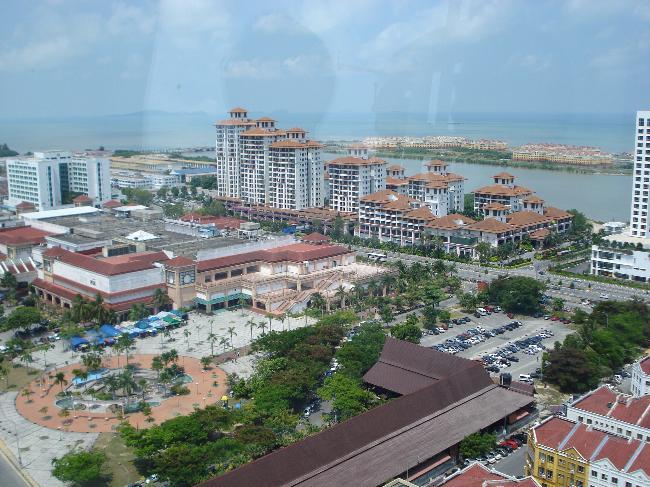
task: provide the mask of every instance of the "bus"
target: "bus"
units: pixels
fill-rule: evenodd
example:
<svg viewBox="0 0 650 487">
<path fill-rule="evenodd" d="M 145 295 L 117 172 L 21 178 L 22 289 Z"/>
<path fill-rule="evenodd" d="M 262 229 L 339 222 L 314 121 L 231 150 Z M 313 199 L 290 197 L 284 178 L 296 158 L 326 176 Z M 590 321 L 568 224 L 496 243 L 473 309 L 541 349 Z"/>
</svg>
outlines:
<svg viewBox="0 0 650 487">
<path fill-rule="evenodd" d="M 372 261 L 379 262 L 386 262 L 387 260 L 387 254 L 378 252 L 370 252 L 367 254 L 367 258 Z"/>
</svg>

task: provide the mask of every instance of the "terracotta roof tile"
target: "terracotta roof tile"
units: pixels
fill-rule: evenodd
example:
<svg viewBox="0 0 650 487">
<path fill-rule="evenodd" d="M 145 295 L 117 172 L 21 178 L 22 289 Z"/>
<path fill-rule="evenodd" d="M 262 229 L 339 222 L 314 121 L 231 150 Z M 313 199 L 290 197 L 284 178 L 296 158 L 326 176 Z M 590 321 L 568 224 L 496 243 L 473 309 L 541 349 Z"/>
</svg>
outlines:
<svg viewBox="0 0 650 487">
<path fill-rule="evenodd" d="M 646 356 L 645 358 L 640 361 L 640 366 L 642 371 L 646 374 L 650 375 L 650 356 Z"/>
<path fill-rule="evenodd" d="M 495 219 L 491 218 L 486 218 L 486 219 L 470 224 L 467 228 L 471 230 L 481 231 L 491 233 L 503 233 L 515 230 L 513 226 Z"/>
<path fill-rule="evenodd" d="M 385 160 L 378 158 L 374 158 L 363 159 L 358 157 L 350 156 L 345 156 L 328 161 L 328 166 L 337 165 L 360 165 L 358 166 L 367 165 L 371 165 L 386 164 Z"/>
<path fill-rule="evenodd" d="M 49 257 L 53 257 L 57 260 L 95 273 L 108 276 L 129 273 L 153 268 L 155 262 L 163 262 L 169 259 L 164 252 L 150 252 L 150 251 L 105 258 L 99 258 L 69 251 L 59 248 L 53 248 L 45 251 L 43 255 Z"/>
<path fill-rule="evenodd" d="M 395 186 L 404 186 L 409 184 L 407 180 L 388 176 L 386 179 L 386 185 Z"/>
<path fill-rule="evenodd" d="M 425 205 L 418 208 L 410 211 L 404 215 L 404 218 L 409 219 L 415 219 L 419 220 L 432 221 L 436 219 L 436 218 L 431 211 L 429 207 Z"/>
<path fill-rule="evenodd" d="M 8 246 L 27 245 L 37 245 L 45 242 L 45 237 L 53 235 L 53 233 L 34 228 L 27 226 L 17 227 L 0 229 L 0 243 Z"/>
<path fill-rule="evenodd" d="M 573 216 L 569 213 L 563 210 L 553 207 L 547 207 L 544 211 L 545 215 L 554 219 L 560 219 L 573 218 Z"/>
<path fill-rule="evenodd" d="M 530 189 L 520 186 L 515 186 L 511 188 L 507 186 L 498 184 L 494 184 L 492 185 L 484 186 L 474 190 L 474 194 L 482 194 L 496 196 L 506 196 L 510 197 L 528 195 L 534 193 Z"/>
<path fill-rule="evenodd" d="M 493 176 L 493 178 L 504 179 L 515 179 L 515 176 L 509 173 L 505 172 L 501 172 Z"/>
<path fill-rule="evenodd" d="M 293 139 L 286 139 L 273 142 L 270 145 L 271 148 L 288 148 L 292 149 L 307 148 L 321 148 L 324 146 L 317 142 L 309 140 L 303 140 L 303 142 Z"/>
<path fill-rule="evenodd" d="M 189 266 L 194 264 L 194 261 L 190 259 L 183 256 L 179 256 L 172 258 L 164 262 L 165 267 L 180 267 Z"/>
<path fill-rule="evenodd" d="M 486 203 L 482 208 L 484 210 L 497 210 L 501 211 L 509 209 L 508 208 L 508 207 L 500 203 L 496 202 Z"/>
<path fill-rule="evenodd" d="M 430 228 L 437 229 L 456 229 L 461 227 L 465 228 L 469 225 L 476 222 L 474 220 L 461 214 L 449 214 L 439 218 L 432 222 L 425 225 Z"/>
<path fill-rule="evenodd" d="M 506 220 L 509 224 L 519 228 L 531 226 L 531 225 L 548 224 L 552 223 L 552 218 L 532 211 L 525 210 L 506 215 Z"/>
<path fill-rule="evenodd" d="M 249 111 L 244 108 L 240 107 L 236 107 L 229 110 L 229 113 L 246 113 Z"/>
</svg>

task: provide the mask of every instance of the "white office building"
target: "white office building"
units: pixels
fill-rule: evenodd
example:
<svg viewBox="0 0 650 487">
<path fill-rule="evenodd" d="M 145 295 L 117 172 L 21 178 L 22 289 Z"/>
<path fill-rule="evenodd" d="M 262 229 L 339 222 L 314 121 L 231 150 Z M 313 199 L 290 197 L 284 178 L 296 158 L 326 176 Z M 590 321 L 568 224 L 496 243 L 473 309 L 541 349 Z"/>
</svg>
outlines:
<svg viewBox="0 0 650 487">
<path fill-rule="evenodd" d="M 301 210 L 305 208 L 322 206 L 324 197 L 323 164 L 321 157 L 321 145 L 306 138 L 306 132 L 299 128 L 283 130 L 276 127 L 276 121 L 267 117 L 256 119 L 248 118 L 248 111 L 242 108 L 235 108 L 229 111 L 230 118 L 216 123 L 216 159 L 217 195 L 222 196 L 240 198 L 247 204 L 269 206 L 277 208 Z"/>
<path fill-rule="evenodd" d="M 637 397 L 648 395 L 650 395 L 650 356 L 647 356 L 639 361 L 635 362 L 632 368 L 631 387 L 632 394 Z"/>
<path fill-rule="evenodd" d="M 592 246 L 591 267 L 591 274 L 607 277 L 611 277 L 642 282 L 650 282 L 650 223 L 648 219 L 648 209 L 650 186 L 650 111 L 638 111 L 636 117 L 635 146 L 635 154 L 630 221 L 630 228 L 619 233 L 607 236 L 605 244 Z"/>
<path fill-rule="evenodd" d="M 71 203 L 71 198 L 78 194 L 84 194 L 92 198 L 94 206 L 98 206 L 111 199 L 110 170 L 110 164 L 107 159 L 89 154 L 72 154 L 62 151 L 36 152 L 33 157 L 12 159 L 7 160 L 8 197 L 5 203 L 14 207 L 22 202 L 33 203 L 38 210 L 54 209 Z"/>
<path fill-rule="evenodd" d="M 638 111 L 636 119 L 635 158 L 632 203 L 630 224 L 631 226 L 631 236 L 650 239 L 650 227 L 648 217 L 648 209 L 650 185 L 650 111 Z"/>
</svg>

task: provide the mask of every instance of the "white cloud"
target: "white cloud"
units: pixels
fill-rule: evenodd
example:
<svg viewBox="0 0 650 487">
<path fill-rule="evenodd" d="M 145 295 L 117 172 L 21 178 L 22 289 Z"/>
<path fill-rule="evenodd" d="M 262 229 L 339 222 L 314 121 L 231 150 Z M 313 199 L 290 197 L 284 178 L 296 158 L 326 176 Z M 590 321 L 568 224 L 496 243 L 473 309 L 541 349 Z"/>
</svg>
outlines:
<svg viewBox="0 0 650 487">
<path fill-rule="evenodd" d="M 299 55 L 277 60 L 271 60 L 259 58 L 234 60 L 226 62 L 223 71 L 223 76 L 227 78 L 270 79 L 276 79 L 294 76 L 305 77 L 330 74 L 331 68 L 329 61 L 318 55 Z"/>
<path fill-rule="evenodd" d="M 48 5 L 36 11 L 28 23 L 16 24 L 10 41 L 4 46 L 0 46 L 0 72 L 35 70 L 57 67 L 91 52 L 102 42 L 113 42 L 117 37 L 149 35 L 155 26 L 155 12 L 147 12 L 139 8 L 123 4 L 115 4 L 104 18 L 96 13 L 75 12 L 71 14 L 67 12 L 61 12 L 60 8 L 52 10 Z"/>
<path fill-rule="evenodd" d="M 300 24 L 312 31 L 321 34 L 336 29 L 344 29 L 349 26 L 356 27 L 361 23 L 368 13 L 375 9 L 387 9 L 388 3 L 375 0 L 306 0 L 297 11 L 297 18 Z"/>
<path fill-rule="evenodd" d="M 160 25 L 159 38 L 169 40 L 177 47 L 185 49 L 195 49 L 215 40 L 227 39 L 230 33 L 232 20 L 223 1 L 198 0 L 163 0 L 160 5 L 159 18 Z"/>
<path fill-rule="evenodd" d="M 476 42 L 501 30 L 512 11 L 512 4 L 510 0 L 470 0 L 461 2 L 442 2 L 431 8 L 414 13 L 408 20 L 395 22 L 387 26 L 373 39 L 362 48 L 361 57 L 372 63 L 393 71 L 397 70 L 415 68 L 419 65 L 418 57 L 420 52 L 414 53 L 412 58 L 406 51 L 435 46 Z"/>
<path fill-rule="evenodd" d="M 274 13 L 270 14 L 264 15 L 256 19 L 253 26 L 254 30 L 269 34 L 281 33 L 285 34 L 287 33 L 304 32 L 305 29 L 298 24 L 295 19 L 283 13 Z"/>
</svg>

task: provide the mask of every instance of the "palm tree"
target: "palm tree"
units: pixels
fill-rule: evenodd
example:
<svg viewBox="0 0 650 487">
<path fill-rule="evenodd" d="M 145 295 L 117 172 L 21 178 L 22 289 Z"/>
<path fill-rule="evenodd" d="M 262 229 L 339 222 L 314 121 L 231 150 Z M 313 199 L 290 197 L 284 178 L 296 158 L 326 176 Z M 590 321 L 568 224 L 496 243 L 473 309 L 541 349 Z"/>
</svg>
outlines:
<svg viewBox="0 0 650 487">
<path fill-rule="evenodd" d="M 237 334 L 235 331 L 235 327 L 229 327 L 227 330 L 230 336 L 230 342 L 232 347 L 234 348 L 233 341 L 233 335 L 236 336 Z"/>
<path fill-rule="evenodd" d="M 268 318 L 269 322 L 269 331 L 272 331 L 272 323 L 273 315 L 270 313 L 266 313 L 266 317 Z"/>
<path fill-rule="evenodd" d="M 251 340 L 252 342 L 253 338 L 253 328 L 257 327 L 257 325 L 253 319 L 249 319 L 247 322 L 248 327 L 250 328 Z"/>
<path fill-rule="evenodd" d="M 139 386 L 141 393 L 142 391 L 142 400 L 144 403 L 145 399 L 145 395 L 147 391 L 147 380 L 144 378 L 140 378 L 138 381 L 138 388 Z"/>
<path fill-rule="evenodd" d="M 179 357 L 178 353 L 176 349 L 171 349 L 168 353 L 169 359 L 171 363 L 173 363 L 177 362 Z"/>
<path fill-rule="evenodd" d="M 262 333 L 263 336 L 265 332 L 265 330 L 267 326 L 265 322 L 261 322 L 257 325 L 258 329 L 261 329 Z"/>
<path fill-rule="evenodd" d="M 121 387 L 125 393 L 127 397 L 127 405 L 132 392 L 136 389 L 137 385 L 134 379 L 132 373 L 128 370 L 123 371 L 118 377 L 119 382 Z"/>
<path fill-rule="evenodd" d="M 134 339 L 127 334 L 121 334 L 118 338 L 116 343 L 114 347 L 118 353 L 118 368 L 119 366 L 119 353 L 124 350 L 126 357 L 126 366 L 128 366 L 129 352 L 130 347 L 134 344 Z"/>
<path fill-rule="evenodd" d="M 337 289 L 336 288 L 335 296 L 340 302 L 340 308 L 344 308 L 346 303 L 347 293 L 345 289 L 342 285 L 339 285 Z"/>
<path fill-rule="evenodd" d="M 120 382 L 117 376 L 113 375 L 108 375 L 110 376 L 105 377 L 103 381 L 106 386 L 112 394 L 112 397 L 114 401 L 115 399 L 115 393 L 120 386 Z"/>
<path fill-rule="evenodd" d="M 137 321 L 141 319 L 146 317 L 149 313 L 149 309 L 147 307 L 144 303 L 135 303 L 131 308 L 129 315 L 129 319 L 132 321 Z"/>
<path fill-rule="evenodd" d="M 153 295 L 152 300 L 152 305 L 154 306 L 154 310 L 157 314 L 157 312 L 171 304 L 171 300 L 166 292 L 165 292 L 160 288 L 156 288 Z"/>
<path fill-rule="evenodd" d="M 323 314 L 326 307 L 326 302 L 322 295 L 320 293 L 316 292 L 316 293 L 312 294 L 310 301 L 310 306 L 321 311 L 321 314 Z"/>
<path fill-rule="evenodd" d="M 187 345 L 187 349 L 188 351 L 190 346 L 189 339 L 190 335 L 191 337 L 191 332 L 186 328 L 183 332 L 184 337 L 186 338 Z"/>
<path fill-rule="evenodd" d="M 220 345 L 222 345 L 224 349 L 224 354 L 229 344 L 229 342 L 227 338 L 223 337 L 221 337 L 220 340 Z"/>
<path fill-rule="evenodd" d="M 214 347 L 215 343 L 218 339 L 217 335 L 210 333 L 207 338 L 208 342 L 209 341 L 211 348 L 211 355 L 213 358 L 214 354 Z"/>
<path fill-rule="evenodd" d="M 61 391 L 63 394 L 63 387 L 68 384 L 68 382 L 65 378 L 65 374 L 63 372 L 59 372 L 55 374 L 55 379 L 54 383 L 60 385 L 61 387 Z"/>
<path fill-rule="evenodd" d="M 104 301 L 101 295 L 98 292 L 95 296 L 94 301 L 88 304 L 90 310 L 92 311 L 93 317 L 97 324 L 100 324 L 108 322 L 110 318 L 110 313 L 108 309 L 104 306 Z"/>
</svg>

